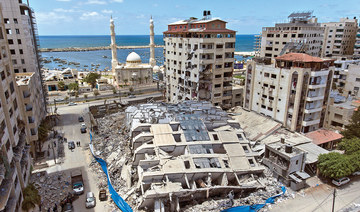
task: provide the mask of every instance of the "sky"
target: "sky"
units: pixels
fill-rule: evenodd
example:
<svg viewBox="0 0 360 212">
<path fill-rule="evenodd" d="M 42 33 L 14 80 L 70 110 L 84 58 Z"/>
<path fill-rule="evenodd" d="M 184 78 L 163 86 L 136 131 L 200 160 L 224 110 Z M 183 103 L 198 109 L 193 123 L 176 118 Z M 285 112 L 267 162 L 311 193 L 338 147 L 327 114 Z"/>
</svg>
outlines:
<svg viewBox="0 0 360 212">
<path fill-rule="evenodd" d="M 210 10 L 213 17 L 218 17 L 228 22 L 227 28 L 237 31 L 237 34 L 257 34 L 261 31 L 262 27 L 268 26 L 272 26 L 276 23 L 287 21 L 287 16 L 293 12 L 308 11 L 313 11 L 313 15 L 317 17 L 319 22 L 326 22 L 337 21 L 342 17 L 347 17 L 351 18 L 360 16 L 360 5 L 359 0 L 303 0 L 299 1 L 289 0 L 250 0 L 246 1 L 242 0 L 29 0 L 31 6 L 35 12 L 39 31 L 39 35 L 109 35 L 109 21 L 111 14 L 115 22 L 115 31 L 117 35 L 145 35 L 149 34 L 149 20 L 151 15 L 154 20 L 155 30 L 155 34 L 160 34 L 167 29 L 167 24 L 192 17 L 202 18 L 202 10 Z"/>
</svg>

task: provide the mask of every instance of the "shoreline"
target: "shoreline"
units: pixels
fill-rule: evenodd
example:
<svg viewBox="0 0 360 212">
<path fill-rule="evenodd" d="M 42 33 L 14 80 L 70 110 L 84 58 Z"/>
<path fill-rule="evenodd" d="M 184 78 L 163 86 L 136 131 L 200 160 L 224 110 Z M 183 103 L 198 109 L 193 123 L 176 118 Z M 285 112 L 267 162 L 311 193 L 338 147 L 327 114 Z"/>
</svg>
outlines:
<svg viewBox="0 0 360 212">
<path fill-rule="evenodd" d="M 251 51 L 247 52 L 234 52 L 235 55 L 244 56 L 255 56 L 255 51 Z"/>
<path fill-rule="evenodd" d="M 89 51 L 105 50 L 109 50 L 112 48 L 109 46 L 101 46 L 99 47 L 75 47 L 57 48 L 40 48 L 39 52 L 72 52 Z M 150 48 L 149 44 L 144 46 L 117 46 L 117 49 L 128 49 L 145 48 Z M 164 48 L 164 46 L 162 45 L 155 45 L 155 48 Z"/>
</svg>

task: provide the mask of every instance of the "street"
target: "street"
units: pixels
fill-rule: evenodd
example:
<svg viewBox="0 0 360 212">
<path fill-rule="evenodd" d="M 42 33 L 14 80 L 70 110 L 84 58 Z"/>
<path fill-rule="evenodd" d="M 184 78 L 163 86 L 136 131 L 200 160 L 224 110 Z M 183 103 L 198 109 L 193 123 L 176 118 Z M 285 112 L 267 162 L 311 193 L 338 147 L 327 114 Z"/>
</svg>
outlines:
<svg viewBox="0 0 360 212">
<path fill-rule="evenodd" d="M 81 169 L 83 177 L 84 183 L 84 194 L 80 195 L 79 199 L 73 201 L 74 211 L 106 211 L 106 205 L 107 201 L 100 202 L 98 198 L 98 189 L 96 185 L 96 179 L 94 174 L 87 168 L 91 161 L 92 157 L 88 146 L 90 141 L 89 134 L 88 132 L 83 134 L 80 131 L 81 123 L 77 121 L 79 116 L 83 116 L 88 129 L 89 129 L 89 125 L 88 106 L 87 104 L 81 104 L 83 105 L 60 107 L 57 112 L 61 115 L 60 124 L 56 128 L 60 131 L 64 132 L 64 135 L 68 142 L 71 141 L 80 141 L 82 147 L 77 147 L 72 151 L 68 149 L 67 143 L 64 143 L 65 147 L 65 157 L 63 163 L 59 163 L 54 166 L 48 168 L 46 172 L 51 173 L 61 171 L 65 171 L 70 175 L 71 171 Z M 85 209 L 85 201 L 86 193 L 90 191 L 93 192 L 96 198 L 96 207 L 92 209 Z M 110 198 L 108 196 L 108 201 Z"/>
</svg>

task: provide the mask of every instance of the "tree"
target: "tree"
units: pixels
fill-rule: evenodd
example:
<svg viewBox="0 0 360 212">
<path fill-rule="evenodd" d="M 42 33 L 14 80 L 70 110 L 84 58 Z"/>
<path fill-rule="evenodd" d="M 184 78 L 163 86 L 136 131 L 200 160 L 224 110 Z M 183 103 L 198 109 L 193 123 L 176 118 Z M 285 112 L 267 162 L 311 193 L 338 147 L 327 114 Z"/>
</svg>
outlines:
<svg viewBox="0 0 360 212">
<path fill-rule="evenodd" d="M 100 94 L 98 90 L 96 89 L 94 89 L 93 93 L 95 97 L 99 95 Z"/>
<path fill-rule="evenodd" d="M 59 81 L 58 84 L 58 89 L 63 91 L 64 89 L 65 91 L 65 83 L 63 81 Z"/>
<path fill-rule="evenodd" d="M 97 73 L 92 72 L 88 74 L 83 80 L 85 82 L 89 83 L 92 87 L 93 88 L 94 88 L 96 84 L 96 80 L 99 79 L 100 79 L 101 75 Z"/>
<path fill-rule="evenodd" d="M 131 94 L 134 90 L 134 88 L 132 87 L 131 88 L 130 86 L 129 91 Z"/>
<path fill-rule="evenodd" d="M 148 82 L 149 76 L 145 76 L 145 80 L 147 84 Z"/>
<path fill-rule="evenodd" d="M 355 112 L 354 110 L 354 112 L 350 121 L 350 124 L 349 124 L 345 126 L 345 130 L 340 133 L 345 137 L 345 138 L 350 139 L 355 137 L 360 138 L 360 105 Z"/>
<path fill-rule="evenodd" d="M 347 176 L 351 174 L 355 171 L 355 167 L 354 167 L 352 162 L 351 161 L 351 157 L 341 154 L 337 152 L 330 152 L 332 153 L 325 154 L 321 154 L 318 159 L 318 164 L 319 170 L 321 174 L 327 177 L 334 178 L 339 178 Z"/>
<path fill-rule="evenodd" d="M 24 199 L 22 203 L 22 209 L 26 211 L 28 211 L 41 203 L 41 198 L 39 194 L 37 189 L 36 188 L 33 184 L 28 184 L 28 185 L 24 190 L 23 195 Z"/>
<path fill-rule="evenodd" d="M 333 82 L 332 85 L 332 90 L 337 90 L 337 86 L 335 82 Z"/>
<path fill-rule="evenodd" d="M 71 83 L 68 85 L 68 89 L 71 91 L 78 91 L 79 90 L 79 86 L 78 83 Z"/>
<path fill-rule="evenodd" d="M 126 87 L 127 85 L 128 79 L 124 79 L 123 81 L 124 81 Z"/>
<path fill-rule="evenodd" d="M 114 87 L 112 88 L 113 94 L 116 94 L 117 92 L 116 88 Z"/>
<path fill-rule="evenodd" d="M 89 95 L 85 94 L 82 96 L 86 99 L 89 97 L 87 96 Z"/>
<path fill-rule="evenodd" d="M 339 149 L 344 150 L 346 155 L 351 155 L 357 152 L 360 152 L 360 138 L 355 138 L 355 137 L 351 139 L 343 139 L 339 144 Z"/>
<path fill-rule="evenodd" d="M 138 78 L 139 84 L 142 84 L 143 80 L 143 78 L 141 77 Z"/>
</svg>

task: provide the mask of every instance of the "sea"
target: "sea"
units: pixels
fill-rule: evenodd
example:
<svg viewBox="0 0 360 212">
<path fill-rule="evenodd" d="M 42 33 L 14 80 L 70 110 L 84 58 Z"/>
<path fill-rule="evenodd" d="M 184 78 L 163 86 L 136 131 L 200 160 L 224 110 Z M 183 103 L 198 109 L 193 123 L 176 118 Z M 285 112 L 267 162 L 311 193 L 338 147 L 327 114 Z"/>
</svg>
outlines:
<svg viewBox="0 0 360 212">
<path fill-rule="evenodd" d="M 42 57 L 48 61 L 47 63 L 43 63 L 43 67 L 47 69 L 54 69 L 75 68 L 81 71 L 88 71 L 107 70 L 111 69 L 111 50 L 97 50 L 95 51 L 69 52 L 42 52 Z M 110 35 L 85 35 L 83 36 L 39 36 L 40 48 L 49 48 L 86 47 L 90 47 L 109 46 L 111 41 Z M 141 46 L 149 44 L 149 35 L 116 35 L 116 42 L 118 46 Z M 254 35 L 236 35 L 235 51 L 244 52 L 249 52 L 253 51 L 254 43 Z M 140 55 L 143 63 L 148 63 L 150 54 L 150 50 L 147 48 L 136 48 L 132 49 L 118 49 L 117 52 L 118 61 L 124 63 L 128 54 L 132 52 L 135 52 Z M 163 49 L 161 48 L 155 48 L 155 58 L 159 66 L 163 65 L 164 60 Z M 156 45 L 164 45 L 163 39 L 163 35 L 155 35 L 154 39 Z M 58 58 L 65 61 L 79 63 L 78 65 L 62 63 L 60 63 L 54 58 Z M 247 59 L 236 55 L 235 60 L 242 60 Z"/>
</svg>

